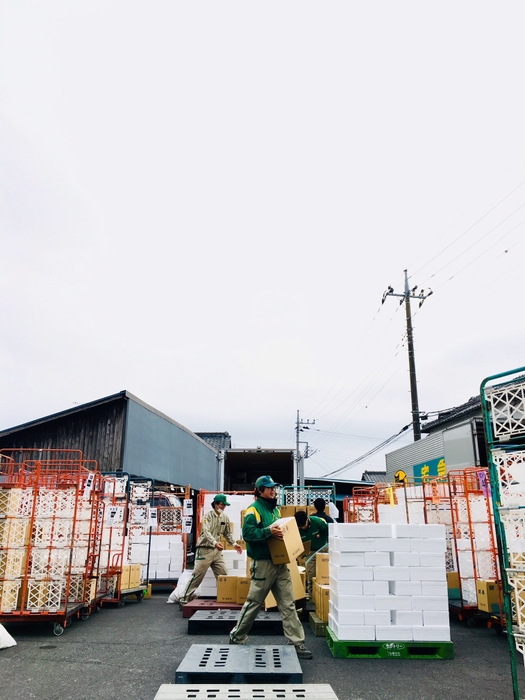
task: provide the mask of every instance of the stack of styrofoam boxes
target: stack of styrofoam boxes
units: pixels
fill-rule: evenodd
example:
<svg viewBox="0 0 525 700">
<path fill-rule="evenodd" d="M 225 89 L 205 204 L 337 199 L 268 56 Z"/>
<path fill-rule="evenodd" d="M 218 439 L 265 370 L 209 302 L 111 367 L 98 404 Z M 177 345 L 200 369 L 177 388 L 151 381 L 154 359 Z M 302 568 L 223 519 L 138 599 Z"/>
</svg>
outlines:
<svg viewBox="0 0 525 700">
<path fill-rule="evenodd" d="M 158 535 L 152 535 L 151 540 L 150 563 L 149 578 L 159 580 L 178 579 L 183 570 L 184 558 L 184 544 L 182 540 L 182 535 L 168 534 L 160 534 Z"/>
<path fill-rule="evenodd" d="M 253 502 L 253 496 L 250 494 L 227 494 L 227 499 L 230 505 L 226 507 L 225 513 L 230 520 L 232 533 L 235 540 L 242 539 L 241 512 L 247 509 Z M 246 552 L 244 551 L 242 555 L 238 555 L 234 550 L 224 550 L 223 554 L 228 570 L 228 575 L 246 576 Z M 217 584 L 216 579 L 211 569 L 208 569 L 200 587 L 199 595 L 202 597 L 216 597 L 217 593 Z M 203 515 L 207 512 L 212 509 L 212 502 L 215 494 L 211 493 L 205 495 L 204 508 Z"/>
<path fill-rule="evenodd" d="M 329 539 L 330 561 L 330 608 L 328 625 L 338 639 L 349 641 L 357 640 L 406 641 L 450 641 L 445 560 L 445 529 L 443 525 L 384 524 L 374 523 L 340 524 L 331 525 Z"/>
</svg>

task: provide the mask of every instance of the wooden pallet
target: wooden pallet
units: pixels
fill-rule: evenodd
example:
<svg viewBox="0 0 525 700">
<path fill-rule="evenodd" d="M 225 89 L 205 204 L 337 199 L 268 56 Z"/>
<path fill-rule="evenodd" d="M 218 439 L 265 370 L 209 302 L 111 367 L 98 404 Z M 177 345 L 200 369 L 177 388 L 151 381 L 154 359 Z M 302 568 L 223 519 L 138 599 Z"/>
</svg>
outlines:
<svg viewBox="0 0 525 700">
<path fill-rule="evenodd" d="M 204 610 L 208 611 L 213 610 L 240 610 L 243 605 L 232 603 L 219 603 L 214 599 L 196 599 L 189 602 L 183 606 L 183 618 L 191 618 L 195 612 Z"/>
</svg>

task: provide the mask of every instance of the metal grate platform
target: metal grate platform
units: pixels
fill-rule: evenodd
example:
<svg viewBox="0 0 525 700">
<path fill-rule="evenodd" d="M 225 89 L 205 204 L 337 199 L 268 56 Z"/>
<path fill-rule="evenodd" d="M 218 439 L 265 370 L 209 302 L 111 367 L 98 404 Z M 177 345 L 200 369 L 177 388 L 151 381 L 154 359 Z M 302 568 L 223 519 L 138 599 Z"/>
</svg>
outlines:
<svg viewBox="0 0 525 700">
<path fill-rule="evenodd" d="M 234 610 L 238 611 L 242 609 L 242 605 L 233 603 L 219 603 L 214 599 L 195 599 L 183 606 L 183 618 L 191 618 L 197 611 L 224 610 Z"/>
<path fill-rule="evenodd" d="M 210 611 L 197 611 L 188 621 L 188 634 L 228 634 L 233 628 L 237 622 L 239 615 L 239 611 L 233 610 L 214 610 Z M 251 635 L 258 634 L 283 634 L 282 619 L 278 612 L 261 612 L 257 615 L 250 632 Z"/>
<path fill-rule="evenodd" d="M 303 674 L 294 646 L 249 645 L 243 646 L 194 644 L 187 653 L 175 673 L 175 683 L 191 684 L 214 683 L 220 684 L 243 683 L 272 683 L 301 683 Z"/>
<path fill-rule="evenodd" d="M 259 685 L 244 684 L 230 685 L 216 685 L 196 684 L 186 685 L 162 684 L 153 700 L 339 700 L 329 684 L 283 684 L 279 685 L 272 682 L 263 686 Z"/>
</svg>

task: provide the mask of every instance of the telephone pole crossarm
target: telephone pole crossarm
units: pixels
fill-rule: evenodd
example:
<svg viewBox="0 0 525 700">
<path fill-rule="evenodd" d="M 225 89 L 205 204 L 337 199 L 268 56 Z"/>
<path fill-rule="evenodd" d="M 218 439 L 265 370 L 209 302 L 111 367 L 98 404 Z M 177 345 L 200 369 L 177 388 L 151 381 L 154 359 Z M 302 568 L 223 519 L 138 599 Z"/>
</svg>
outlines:
<svg viewBox="0 0 525 700">
<path fill-rule="evenodd" d="M 405 289 L 403 294 L 395 293 L 393 287 L 389 286 L 383 295 L 382 305 L 388 296 L 392 296 L 400 298 L 400 304 L 405 303 L 407 336 L 409 368 L 413 431 L 414 437 L 414 441 L 421 440 L 420 416 L 417 387 L 414 344 L 413 339 L 413 331 L 410 299 L 419 299 L 419 308 L 423 303 L 433 292 L 429 289 L 426 294 L 423 289 L 416 295 L 417 285 L 410 289 L 409 287 L 407 270 L 404 270 L 405 278 Z"/>
</svg>

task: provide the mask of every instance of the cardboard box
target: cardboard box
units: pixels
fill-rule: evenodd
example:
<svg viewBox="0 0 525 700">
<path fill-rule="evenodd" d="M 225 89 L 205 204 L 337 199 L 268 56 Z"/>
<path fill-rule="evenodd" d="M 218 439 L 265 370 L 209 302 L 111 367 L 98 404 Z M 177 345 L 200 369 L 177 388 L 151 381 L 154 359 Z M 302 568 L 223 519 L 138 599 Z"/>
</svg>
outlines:
<svg viewBox="0 0 525 700">
<path fill-rule="evenodd" d="M 295 506 L 296 505 L 285 505 L 283 506 L 279 506 L 279 510 L 282 518 L 294 517 L 295 513 L 299 510 L 303 509 L 303 508 Z"/>
<path fill-rule="evenodd" d="M 447 572 L 447 582 L 448 596 L 449 600 L 461 600 L 461 594 L 459 578 L 459 572 Z"/>
<path fill-rule="evenodd" d="M 317 598 L 316 613 L 320 619 L 324 622 L 328 622 L 329 607 L 330 593 L 330 589 L 329 585 L 317 584 Z"/>
<path fill-rule="evenodd" d="M 217 602 L 228 603 L 237 603 L 237 586 L 238 576 L 227 576 L 219 576 L 217 579 Z"/>
<path fill-rule="evenodd" d="M 130 565 L 123 565 L 122 568 L 120 578 L 120 589 L 125 590 L 130 588 L 129 582 L 130 580 Z"/>
<path fill-rule="evenodd" d="M 250 587 L 251 582 L 251 578 L 247 576 L 243 577 L 239 576 L 237 579 L 237 593 L 236 604 L 244 604 L 247 598 Z"/>
<path fill-rule="evenodd" d="M 500 610 L 500 596 L 498 582 L 491 580 L 485 580 L 477 579 L 477 599 L 478 609 L 482 611 L 495 614 L 499 614 Z"/>
<path fill-rule="evenodd" d="M 295 518 L 291 517 L 278 519 L 274 524 L 279 526 L 283 533 L 283 539 L 278 539 L 273 537 L 268 540 L 268 544 L 272 558 L 273 564 L 286 564 L 292 562 L 304 551 L 304 548 Z"/>
<path fill-rule="evenodd" d="M 320 553 L 316 555 L 316 579 L 319 584 L 328 585 L 329 583 L 329 553 Z"/>
<path fill-rule="evenodd" d="M 292 581 L 294 600 L 301 600 L 305 598 L 305 590 L 298 567 L 295 561 L 293 561 L 287 564 L 288 568 L 290 571 Z M 265 599 L 265 608 L 266 610 L 277 607 L 277 603 L 271 591 Z"/>
<path fill-rule="evenodd" d="M 141 564 L 130 564 L 129 584 L 129 588 L 131 589 L 140 587 L 141 581 Z"/>
</svg>

